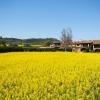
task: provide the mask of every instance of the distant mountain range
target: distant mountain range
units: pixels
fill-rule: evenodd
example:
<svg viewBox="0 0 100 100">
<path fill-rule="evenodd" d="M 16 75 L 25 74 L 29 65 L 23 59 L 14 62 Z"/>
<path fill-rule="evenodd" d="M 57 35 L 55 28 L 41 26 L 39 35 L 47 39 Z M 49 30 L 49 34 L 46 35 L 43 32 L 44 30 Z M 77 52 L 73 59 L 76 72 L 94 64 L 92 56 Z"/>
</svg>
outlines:
<svg viewBox="0 0 100 100">
<path fill-rule="evenodd" d="M 26 44 L 24 43 L 28 44 L 26 43 L 36 45 L 41 45 L 45 43 L 47 41 L 53 42 L 58 41 L 60 41 L 58 39 L 54 38 L 33 38 L 25 39 L 11 38 L 4 38 L 0 37 L 0 42 L 3 41 L 7 43 L 5 44 L 19 44 L 23 43 Z"/>
</svg>

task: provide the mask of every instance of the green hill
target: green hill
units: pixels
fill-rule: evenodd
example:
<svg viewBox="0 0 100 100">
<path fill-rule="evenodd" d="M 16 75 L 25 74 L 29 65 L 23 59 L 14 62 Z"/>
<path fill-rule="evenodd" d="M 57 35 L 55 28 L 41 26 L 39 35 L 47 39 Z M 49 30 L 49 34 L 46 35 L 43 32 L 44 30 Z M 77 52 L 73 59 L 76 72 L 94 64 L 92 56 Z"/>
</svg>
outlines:
<svg viewBox="0 0 100 100">
<path fill-rule="evenodd" d="M 43 45 L 46 41 L 50 41 L 51 43 L 55 41 L 60 41 L 58 39 L 54 38 L 34 38 L 24 39 L 10 38 L 2 38 L 2 36 L 0 39 L 0 43 L 13 44 L 23 44 L 21 43 L 25 44 L 29 43 L 27 44 L 39 45 Z"/>
</svg>

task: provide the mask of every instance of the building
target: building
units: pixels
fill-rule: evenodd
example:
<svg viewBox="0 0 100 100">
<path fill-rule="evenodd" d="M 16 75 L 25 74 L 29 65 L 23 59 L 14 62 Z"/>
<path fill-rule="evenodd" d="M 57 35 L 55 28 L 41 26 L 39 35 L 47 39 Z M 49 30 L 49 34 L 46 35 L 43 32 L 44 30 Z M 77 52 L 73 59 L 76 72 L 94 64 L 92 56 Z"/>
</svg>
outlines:
<svg viewBox="0 0 100 100">
<path fill-rule="evenodd" d="M 61 46 L 61 42 L 59 41 L 55 41 L 49 46 L 52 48 L 60 48 Z"/>
<path fill-rule="evenodd" d="M 93 51 L 99 50 L 100 48 L 100 40 L 86 40 L 82 41 L 74 41 L 73 44 L 73 52 L 74 50 L 80 52 L 82 48 L 89 48 Z"/>
<path fill-rule="evenodd" d="M 100 40 L 84 40 L 82 41 L 73 41 L 72 47 L 72 51 L 79 52 L 81 52 L 82 48 L 91 48 L 89 49 L 93 51 L 100 50 Z M 49 46 L 52 48 L 62 48 L 63 47 L 61 42 L 59 41 L 55 41 L 55 43 L 54 41 L 52 45 Z"/>
</svg>

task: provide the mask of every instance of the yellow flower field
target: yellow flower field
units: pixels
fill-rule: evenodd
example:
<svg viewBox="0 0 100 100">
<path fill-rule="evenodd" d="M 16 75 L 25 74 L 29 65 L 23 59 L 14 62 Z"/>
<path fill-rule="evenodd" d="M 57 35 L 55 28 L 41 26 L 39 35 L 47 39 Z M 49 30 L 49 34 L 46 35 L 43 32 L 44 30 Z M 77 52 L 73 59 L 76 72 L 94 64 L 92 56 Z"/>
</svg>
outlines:
<svg viewBox="0 0 100 100">
<path fill-rule="evenodd" d="M 77 53 L 57 52 L 21 52 L 15 53 L 17 52 L 13 53 L 1 53 L 0 56 L 0 100 L 100 100 L 100 54 L 88 53 Z"/>
</svg>

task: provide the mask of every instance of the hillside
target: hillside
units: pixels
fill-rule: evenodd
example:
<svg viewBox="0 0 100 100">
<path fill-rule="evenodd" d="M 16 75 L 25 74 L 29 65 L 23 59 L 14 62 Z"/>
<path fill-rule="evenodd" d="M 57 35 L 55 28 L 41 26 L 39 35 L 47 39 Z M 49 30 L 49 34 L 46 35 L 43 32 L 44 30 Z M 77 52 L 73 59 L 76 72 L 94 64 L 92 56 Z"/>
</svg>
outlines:
<svg viewBox="0 0 100 100">
<path fill-rule="evenodd" d="M 35 45 L 41 45 L 45 43 L 47 41 L 53 42 L 54 41 L 60 41 L 58 39 L 54 38 L 34 38 L 24 39 L 10 38 L 0 38 L 0 43 L 5 42 L 7 44 L 16 44 L 27 43 Z"/>
</svg>

